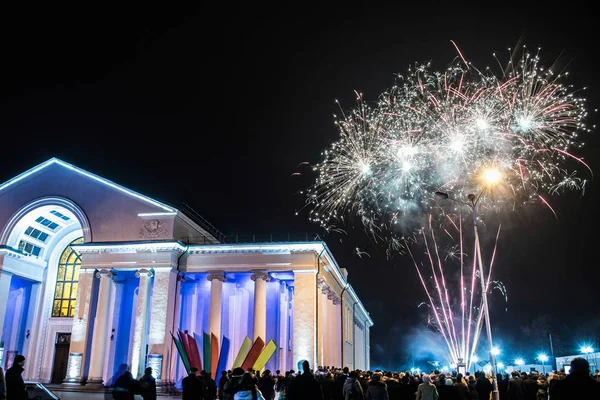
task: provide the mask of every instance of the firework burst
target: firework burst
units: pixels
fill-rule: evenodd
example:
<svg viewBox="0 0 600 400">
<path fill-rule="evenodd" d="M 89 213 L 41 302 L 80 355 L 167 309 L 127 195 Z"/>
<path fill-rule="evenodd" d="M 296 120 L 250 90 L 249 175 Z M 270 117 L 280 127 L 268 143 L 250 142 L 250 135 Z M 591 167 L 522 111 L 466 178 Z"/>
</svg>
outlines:
<svg viewBox="0 0 600 400">
<path fill-rule="evenodd" d="M 492 281 L 491 273 L 496 255 L 495 245 L 485 273 L 476 224 L 482 210 L 500 211 L 511 210 L 528 203 L 539 202 L 554 212 L 547 197 L 568 190 L 583 190 L 587 182 L 584 176 L 591 176 L 591 168 L 577 153 L 584 144 L 579 138 L 580 133 L 590 132 L 583 122 L 586 116 L 585 100 L 573 87 L 562 83 L 568 74 L 542 65 L 538 52 L 532 55 L 524 47 L 520 58 L 513 53 L 497 73 L 491 68 L 480 69 L 468 62 L 456 46 L 459 56 L 443 71 L 434 71 L 429 64 L 416 64 L 370 107 L 357 92 L 357 106 L 349 112 L 342 112 L 335 122 L 341 136 L 323 154 L 323 161 L 312 168 L 318 173 L 317 181 L 307 192 L 306 207 L 310 208 L 309 218 L 329 230 L 351 218 L 358 218 L 372 237 L 388 240 L 388 257 L 403 252 L 410 255 L 426 294 L 431 315 L 429 321 L 440 333 L 447 347 L 447 357 L 450 362 L 470 364 L 477 348 L 485 312 L 484 297 L 491 289 L 498 289 L 506 298 L 506 290 L 500 282 Z M 472 254 L 467 255 L 464 244 L 462 207 L 458 203 L 469 205 L 475 225 Z M 436 191 L 447 198 L 450 193 L 454 203 L 434 201 Z M 441 237 L 452 240 L 446 250 L 438 244 Z M 454 263 L 460 266 L 453 276 L 447 268 Z M 418 256 L 418 246 L 425 247 L 425 257 Z"/>
<path fill-rule="evenodd" d="M 433 71 L 429 64 L 415 65 L 389 90 L 382 94 L 374 106 L 369 107 L 358 92 L 356 108 L 335 118 L 341 136 L 323 154 L 324 160 L 313 168 L 319 174 L 316 183 L 308 191 L 307 205 L 311 208 L 310 219 L 325 226 L 340 222 L 352 216 L 359 217 L 369 232 L 376 236 L 399 222 L 409 222 L 412 217 L 433 213 L 437 217 L 445 212 L 432 199 L 432 194 L 438 190 L 452 193 L 455 199 L 466 201 L 468 195 L 481 189 L 488 170 L 498 171 L 501 177 L 482 202 L 482 206 L 497 209 L 538 202 L 551 207 L 544 195 L 569 190 L 582 190 L 587 180 L 578 176 L 581 169 L 590 169 L 583 158 L 574 154 L 584 145 L 579 139 L 579 133 L 588 131 L 583 121 L 586 116 L 585 101 L 573 88 L 562 83 L 567 74 L 556 73 L 552 68 L 543 67 L 538 54 L 531 55 L 525 51 L 519 60 L 511 59 L 497 75 L 489 68 L 481 70 L 459 58 L 443 71 Z"/>
</svg>

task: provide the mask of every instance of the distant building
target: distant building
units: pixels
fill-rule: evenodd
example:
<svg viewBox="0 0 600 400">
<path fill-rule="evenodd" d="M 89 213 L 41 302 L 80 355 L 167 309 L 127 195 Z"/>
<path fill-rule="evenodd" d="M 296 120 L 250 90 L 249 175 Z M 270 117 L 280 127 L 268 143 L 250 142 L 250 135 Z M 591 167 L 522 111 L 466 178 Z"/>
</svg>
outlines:
<svg viewBox="0 0 600 400">
<path fill-rule="evenodd" d="M 152 366 L 162 385 L 174 384 L 184 376 L 184 370 L 170 335 L 179 329 L 193 335 L 214 334 L 220 344 L 225 336 L 232 342 L 227 356 L 229 368 L 245 338 L 275 341 L 277 350 L 267 365 L 271 370 L 297 369 L 296 364 L 300 359 L 308 359 L 312 365 L 336 365 L 369 370 L 369 331 L 373 322 L 347 279 L 347 270 L 339 267 L 325 243 L 317 241 L 224 244 L 210 227 L 176 209 L 57 159 L 52 159 L 0 185 L 0 356 L 4 367 L 10 366 L 16 354 L 23 354 L 28 360 L 23 374 L 25 379 L 46 382 L 88 383 L 89 387 L 109 384 L 122 365 L 129 365 L 134 376 L 139 376 L 146 366 Z"/>
<path fill-rule="evenodd" d="M 570 363 L 572 359 L 579 357 L 584 358 L 589 361 L 590 367 L 590 371 L 594 372 L 598 369 L 598 361 L 600 361 L 600 352 L 593 352 L 595 353 L 583 354 L 571 355 L 567 356 L 557 357 L 556 358 L 557 369 L 564 369 L 567 374 L 570 369 Z"/>
</svg>

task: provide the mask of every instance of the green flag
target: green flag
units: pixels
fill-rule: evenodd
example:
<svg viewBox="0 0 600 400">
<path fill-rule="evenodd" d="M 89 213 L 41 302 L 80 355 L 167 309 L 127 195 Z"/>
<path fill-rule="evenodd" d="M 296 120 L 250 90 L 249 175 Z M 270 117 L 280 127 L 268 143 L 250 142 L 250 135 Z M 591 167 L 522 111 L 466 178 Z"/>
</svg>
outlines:
<svg viewBox="0 0 600 400">
<path fill-rule="evenodd" d="M 171 331 L 171 335 L 174 342 L 177 348 L 179 354 L 181 358 L 187 373 L 189 375 L 191 371 L 190 372 L 190 367 L 189 360 L 186 354 L 182 344 L 180 340 L 176 339 L 172 333 Z"/>
</svg>

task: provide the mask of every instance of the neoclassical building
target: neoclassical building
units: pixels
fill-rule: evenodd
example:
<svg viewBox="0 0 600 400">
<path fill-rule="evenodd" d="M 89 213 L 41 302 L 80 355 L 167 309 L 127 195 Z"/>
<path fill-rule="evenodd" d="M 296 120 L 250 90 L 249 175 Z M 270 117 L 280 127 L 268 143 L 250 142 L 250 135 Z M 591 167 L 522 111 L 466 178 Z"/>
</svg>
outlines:
<svg viewBox="0 0 600 400">
<path fill-rule="evenodd" d="M 174 208 L 57 159 L 53 158 L 0 185 L 0 357 L 3 368 L 9 366 L 17 353 L 28 358 L 23 378 L 36 381 L 93 386 L 109 384 L 125 363 L 136 377 L 148 366 L 153 366 L 161 384 L 177 383 L 185 373 L 171 336 L 179 330 L 193 334 L 213 333 L 220 342 L 225 336 L 230 343 L 227 359 L 230 366 L 246 336 L 276 342 L 277 348 L 266 367 L 272 370 L 293 370 L 300 359 L 308 359 L 312 365 L 333 365 L 369 369 L 369 329 L 374 324 L 349 282 L 346 270 L 339 267 L 325 243 L 317 241 L 227 244 L 219 240 L 210 227 Z"/>
</svg>

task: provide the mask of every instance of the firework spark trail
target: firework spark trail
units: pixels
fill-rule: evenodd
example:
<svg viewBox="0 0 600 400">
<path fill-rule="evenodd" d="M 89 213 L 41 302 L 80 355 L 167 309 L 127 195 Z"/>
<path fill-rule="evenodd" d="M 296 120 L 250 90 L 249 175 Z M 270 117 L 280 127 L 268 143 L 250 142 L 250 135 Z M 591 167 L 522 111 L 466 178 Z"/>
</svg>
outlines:
<svg viewBox="0 0 600 400">
<path fill-rule="evenodd" d="M 417 262 L 412 253 L 406 239 L 404 239 L 407 251 L 412 259 L 421 282 L 428 298 L 430 307 L 433 311 L 435 320 L 436 320 L 437 324 L 440 328 L 440 331 L 449 349 L 453 349 L 449 341 L 443 328 L 444 326 L 441 321 L 439 314 L 435 306 L 435 303 L 429 291 Z"/>
<path fill-rule="evenodd" d="M 482 279 L 477 273 L 478 264 L 477 240 L 474 241 L 472 270 L 470 290 L 466 290 L 465 278 L 470 276 L 464 274 L 465 254 L 464 236 L 462 229 L 462 216 L 456 215 L 445 220 L 448 227 L 455 226 L 455 237 L 450 238 L 451 247 L 446 248 L 436 239 L 438 227 L 431 224 L 420 230 L 420 243 L 417 239 L 410 243 L 404 238 L 404 245 L 414 265 L 428 300 L 429 309 L 432 314 L 429 319 L 429 324 L 439 332 L 447 347 L 446 357 L 450 365 L 457 365 L 461 359 L 469 368 L 477 348 L 483 325 L 483 303 L 482 294 L 476 282 Z M 484 276 L 484 286 L 489 294 L 492 290 L 491 278 L 497 251 L 497 246 L 501 230 L 501 225 L 496 232 L 493 252 Z M 415 256 L 412 248 L 419 246 L 421 241 L 425 250 L 426 268 Z M 454 286 L 448 285 L 448 278 L 454 279 L 453 260 L 457 260 L 460 271 L 459 278 L 460 282 Z M 441 252 L 448 251 L 452 252 L 457 241 L 461 252 L 460 257 L 443 258 Z M 431 272 L 431 282 L 425 279 L 426 270 Z M 438 229 L 450 233 L 446 227 L 442 226 Z M 468 303 L 466 299 L 467 291 L 471 297 Z M 461 330 L 457 331 L 457 325 Z"/>
<path fill-rule="evenodd" d="M 451 331 L 453 335 L 455 343 L 459 342 L 457 337 L 456 330 L 454 324 L 454 318 L 450 301 L 447 287 L 441 260 L 439 254 L 439 248 L 437 244 L 434 231 L 431 222 L 431 216 L 430 214 L 429 222 L 430 230 L 436 255 L 437 260 L 444 292 L 445 297 L 448 310 Z"/>
</svg>

